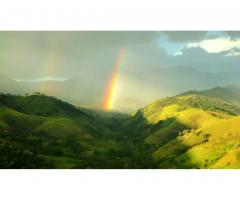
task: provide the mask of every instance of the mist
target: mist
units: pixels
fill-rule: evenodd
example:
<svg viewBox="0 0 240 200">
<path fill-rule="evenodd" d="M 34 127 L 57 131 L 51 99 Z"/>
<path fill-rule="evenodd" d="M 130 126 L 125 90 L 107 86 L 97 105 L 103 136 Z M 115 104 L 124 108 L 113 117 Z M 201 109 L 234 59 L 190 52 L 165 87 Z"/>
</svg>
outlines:
<svg viewBox="0 0 240 200">
<path fill-rule="evenodd" d="M 240 44 L 239 46 L 240 36 L 239 32 L 203 32 L 150 32 L 135 31 L 129 32 L 118 31 L 100 32 L 96 31 L 92 32 L 17 32 L 0 32 L 0 92 L 16 93 L 21 94 L 37 91 L 58 97 L 80 106 L 100 108 L 101 103 L 106 85 L 110 76 L 120 49 L 125 48 L 126 55 L 118 73 L 116 93 L 113 110 L 125 112 L 132 112 L 157 99 L 177 94 L 189 90 L 198 90 L 209 89 L 217 86 L 240 85 L 237 75 L 240 71 Z M 217 51 L 212 52 L 210 47 L 202 45 L 203 41 L 217 39 L 225 40 L 219 46 Z M 227 42 L 231 42 L 231 49 L 226 48 Z"/>
</svg>

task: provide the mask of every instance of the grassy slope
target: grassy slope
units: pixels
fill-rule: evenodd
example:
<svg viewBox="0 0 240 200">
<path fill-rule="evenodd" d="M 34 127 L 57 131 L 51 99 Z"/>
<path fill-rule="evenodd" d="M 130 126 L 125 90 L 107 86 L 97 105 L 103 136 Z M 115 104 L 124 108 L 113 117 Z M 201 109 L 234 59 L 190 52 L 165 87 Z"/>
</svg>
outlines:
<svg viewBox="0 0 240 200">
<path fill-rule="evenodd" d="M 162 128 L 158 130 L 151 135 L 146 138 L 146 143 L 151 144 L 157 144 L 163 141 L 165 142 L 170 137 L 171 140 L 171 135 L 174 137 L 180 132 L 186 129 L 195 129 L 206 126 L 213 123 L 217 121 L 219 119 L 204 111 L 199 109 L 194 108 L 190 108 L 183 111 L 177 112 L 174 117 L 171 123 L 168 124 Z"/>
<path fill-rule="evenodd" d="M 157 149 L 153 154 L 154 159 L 160 163 L 159 167 L 164 168 L 187 168 L 191 167 L 198 168 L 234 168 L 239 167 L 239 161 L 238 159 L 240 143 L 240 117 L 228 117 L 225 119 L 216 117 L 204 111 L 196 109 L 188 109 L 178 114 L 177 119 L 185 126 L 185 130 L 182 126 L 178 127 L 174 121 L 174 125 L 170 125 L 148 137 L 146 140 L 147 143 L 151 143 L 158 144 L 162 139 L 162 134 L 173 134 L 175 130 L 178 132 L 177 137 Z M 229 161 L 228 158 L 232 158 Z"/>
<path fill-rule="evenodd" d="M 238 161 L 238 144 L 240 133 L 240 118 L 235 116 L 239 114 L 239 108 L 219 99 L 209 97 L 193 92 L 192 92 L 174 97 L 164 99 L 153 103 L 139 111 L 129 123 L 135 123 L 138 127 L 137 121 L 141 123 L 145 123 L 149 126 L 157 127 L 148 132 L 144 140 L 146 145 L 154 146 L 152 154 L 153 158 L 160 168 L 227 168 L 237 167 Z M 231 157 L 233 161 L 229 163 L 225 160 Z"/>
<path fill-rule="evenodd" d="M 88 161 L 100 157 L 105 157 L 109 151 L 121 149 L 119 144 L 117 144 L 112 138 L 108 138 L 110 133 L 115 134 L 106 127 L 87 114 L 68 104 L 54 98 L 39 95 L 27 96 L 21 96 L 1 95 L 0 101 L 1 105 L 0 110 L 0 145 L 5 149 L 9 148 L 6 163 L 3 167 L 6 166 L 14 168 L 19 168 L 20 165 L 26 168 L 30 168 L 37 165 L 42 168 L 46 167 L 63 168 L 69 168 L 93 167 L 91 163 L 89 165 Z M 19 151 L 20 157 L 25 157 L 24 150 L 29 151 L 32 156 L 40 158 L 35 164 L 30 162 L 26 165 L 23 165 L 24 160 L 16 160 L 14 157 L 14 152 Z M 11 165 L 11 158 L 15 161 Z M 104 158 L 105 162 L 107 162 L 108 158 Z M 96 167 L 100 163 L 94 163 Z M 42 162 L 43 166 L 38 163 Z M 73 165 L 70 163 L 76 163 Z"/>
<path fill-rule="evenodd" d="M 26 114 L 33 114 L 41 116 L 74 116 L 72 117 L 78 116 L 87 115 L 78 109 L 76 108 L 72 105 L 66 102 L 64 102 L 56 98 L 38 94 L 25 96 L 15 95 L 8 95 L 0 94 L 0 105 L 2 105 L 13 109 Z"/>
<path fill-rule="evenodd" d="M 177 162 L 184 166 L 197 166 L 203 168 L 210 168 L 216 166 L 219 168 L 231 167 L 231 161 L 229 159 L 229 163 L 223 162 L 224 158 L 228 157 L 232 154 L 228 155 L 232 151 L 238 152 L 240 145 L 240 117 L 234 117 L 229 119 L 223 119 L 216 123 L 207 127 L 203 127 L 200 131 L 210 136 L 209 137 L 207 142 L 196 146 L 190 149 L 186 152 L 177 158 L 176 159 Z M 222 159 L 222 162 L 218 161 Z"/>
<path fill-rule="evenodd" d="M 0 95 L 0 151 L 5 152 L 0 155 L 1 164 L 0 168 L 101 168 L 199 168 L 239 168 L 240 146 L 240 119 L 239 115 L 240 111 L 238 107 L 219 99 L 213 98 L 194 92 L 189 92 L 175 97 L 167 98 L 153 103 L 137 112 L 134 117 L 128 118 L 124 116 L 116 120 L 112 117 L 101 117 L 102 113 L 96 115 L 91 115 L 92 111 L 86 113 L 69 104 L 53 98 L 40 95 L 24 96 Z"/>
</svg>

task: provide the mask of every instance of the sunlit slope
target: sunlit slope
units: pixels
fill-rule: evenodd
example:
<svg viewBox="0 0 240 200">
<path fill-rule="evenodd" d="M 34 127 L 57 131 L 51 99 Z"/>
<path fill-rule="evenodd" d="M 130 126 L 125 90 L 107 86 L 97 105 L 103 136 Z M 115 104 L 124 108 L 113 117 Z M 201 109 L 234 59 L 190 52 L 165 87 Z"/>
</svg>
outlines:
<svg viewBox="0 0 240 200">
<path fill-rule="evenodd" d="M 215 117 L 209 113 L 199 109 L 194 108 L 190 109 L 187 109 L 183 111 L 180 111 L 170 118 L 166 119 L 162 124 L 162 128 L 156 131 L 145 139 L 145 142 L 149 144 L 162 144 L 175 137 L 182 131 L 186 129 L 197 129 L 217 122 L 218 120 L 219 119 Z"/>
<path fill-rule="evenodd" d="M 199 136 L 205 135 L 207 140 L 200 144 L 196 144 L 189 146 L 187 151 L 179 155 L 171 161 L 165 162 L 162 167 L 174 167 L 187 168 L 191 167 L 204 168 L 230 168 L 239 167 L 238 153 L 240 146 L 240 127 L 239 125 L 240 121 L 240 117 L 234 117 L 230 119 L 223 119 L 219 122 L 210 126 L 202 128 L 198 130 Z M 161 154 L 161 149 L 157 149 L 159 150 L 154 153 L 156 157 Z M 184 144 L 185 141 L 180 144 Z"/>
<path fill-rule="evenodd" d="M 157 101 L 139 110 L 132 119 L 130 119 L 128 123 L 138 123 L 138 122 L 142 123 L 143 122 L 138 120 L 141 116 L 147 124 L 156 124 L 161 121 L 174 116 L 181 111 L 185 110 L 189 108 L 196 108 L 210 112 L 215 112 L 219 115 L 236 115 L 240 114 L 240 107 L 232 105 L 232 104 L 227 102 L 220 99 L 210 97 L 201 94 L 197 92 L 189 92 L 173 97 L 168 97 Z"/>
<path fill-rule="evenodd" d="M 136 127 L 137 131 L 144 136 L 144 144 L 152 146 L 153 150 L 151 156 L 157 164 L 159 168 L 234 168 L 238 167 L 239 160 L 240 134 L 240 117 L 236 116 L 239 114 L 239 107 L 222 100 L 210 97 L 194 92 L 190 92 L 176 96 L 160 100 L 153 103 L 138 111 L 133 118 L 128 121 L 127 126 Z"/>
<path fill-rule="evenodd" d="M 145 108 L 145 115 L 147 112 L 147 121 L 150 123 L 159 123 L 162 119 L 162 127 L 148 136 L 145 140 L 146 143 L 161 146 L 151 154 L 157 163 L 158 162 L 160 168 L 238 168 L 239 166 L 240 128 L 240 117 L 234 116 L 232 111 L 232 106 L 225 103 L 226 107 L 225 108 L 229 107 L 231 111 L 227 110 L 216 110 L 211 107 L 209 109 L 189 108 L 189 106 L 181 106 L 178 104 L 169 105 L 161 108 L 161 112 L 157 115 L 157 111 L 149 113 L 149 108 Z M 185 99 L 190 97 L 184 97 Z"/>
<path fill-rule="evenodd" d="M 154 159 L 158 162 L 160 168 L 224 168 L 228 167 L 229 168 L 236 167 L 240 160 L 235 160 L 239 157 L 237 157 L 240 145 L 240 129 L 239 125 L 240 121 L 240 117 L 233 117 L 229 119 L 221 119 L 217 122 L 211 125 L 205 126 L 199 129 L 195 129 L 185 130 L 179 133 L 177 137 L 166 144 L 158 148 L 153 154 Z M 234 159 L 227 161 L 227 159 L 234 157 Z"/>
<path fill-rule="evenodd" d="M 136 132 L 143 134 L 148 135 L 146 139 L 145 138 L 146 143 L 153 144 L 164 143 L 168 140 L 175 137 L 182 130 L 202 127 L 210 124 L 222 118 L 226 118 L 240 114 L 240 108 L 224 101 L 219 99 L 208 97 L 195 92 L 191 92 L 184 95 L 162 99 L 151 104 L 138 111 L 134 116 L 125 123 L 126 129 L 133 130 Z"/>
</svg>

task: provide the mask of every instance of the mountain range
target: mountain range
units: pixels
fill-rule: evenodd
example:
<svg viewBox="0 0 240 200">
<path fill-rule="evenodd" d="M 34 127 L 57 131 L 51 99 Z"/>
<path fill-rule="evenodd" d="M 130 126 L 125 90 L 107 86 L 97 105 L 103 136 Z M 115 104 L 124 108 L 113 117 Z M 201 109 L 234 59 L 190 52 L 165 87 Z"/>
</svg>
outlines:
<svg viewBox="0 0 240 200">
<path fill-rule="evenodd" d="M 184 66 L 176 66 L 178 67 L 158 68 L 153 68 L 149 69 L 149 72 L 133 71 L 129 71 L 127 72 L 131 78 L 131 83 L 127 79 L 122 81 L 122 86 L 124 90 L 123 96 L 118 98 L 115 107 L 116 111 L 131 113 L 156 99 L 163 98 L 169 96 L 173 96 L 186 91 L 195 90 L 208 90 L 215 87 L 226 87 L 230 85 L 234 85 L 239 86 L 239 78 L 237 73 L 231 72 L 212 73 L 196 70 L 195 68 Z M 0 74 L 0 91 L 5 93 L 18 94 L 24 95 L 26 93 L 40 92 L 50 96 L 56 96 L 75 105 L 98 108 L 101 103 L 105 86 L 103 83 L 96 81 L 89 83 L 89 80 L 81 76 L 72 77 L 65 81 L 51 81 L 31 82 L 17 81 L 14 79 Z M 145 85 L 144 93 L 138 91 L 133 85 Z M 234 88 L 228 90 L 232 95 L 236 95 Z M 156 76 L 152 77 L 153 71 Z M 215 95 L 217 95 L 217 91 L 215 91 Z M 225 93 L 224 91 L 220 92 L 221 93 Z"/>
<path fill-rule="evenodd" d="M 132 115 L 113 112 L 106 112 L 96 109 L 77 107 L 65 101 L 38 93 L 22 95 L 7 94 L 5 89 L 0 96 L 0 168 L 108 168 L 113 169 L 136 168 L 240 168 L 240 100 L 239 95 L 240 87 L 236 86 L 227 87 L 216 87 L 211 89 L 200 91 L 191 90 L 174 96 L 160 99 L 140 109 Z"/>
</svg>

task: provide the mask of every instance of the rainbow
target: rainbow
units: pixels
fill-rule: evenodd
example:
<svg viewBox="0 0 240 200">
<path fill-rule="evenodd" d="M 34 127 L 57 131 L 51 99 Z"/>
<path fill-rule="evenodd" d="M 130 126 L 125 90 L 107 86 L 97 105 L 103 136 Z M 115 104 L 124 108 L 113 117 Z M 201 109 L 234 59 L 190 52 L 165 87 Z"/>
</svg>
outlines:
<svg viewBox="0 0 240 200">
<path fill-rule="evenodd" d="M 57 72 L 57 68 L 59 63 L 59 58 L 58 54 L 54 52 L 55 53 L 50 54 L 45 65 L 43 67 L 43 71 L 44 77 L 54 77 Z M 49 95 L 52 95 L 53 92 L 55 92 L 55 87 L 54 89 L 52 84 L 47 81 L 44 81 L 41 86 L 41 91 Z"/>
<path fill-rule="evenodd" d="M 113 103 L 114 97 L 116 93 L 117 77 L 119 72 L 119 68 L 120 68 L 123 62 L 125 55 L 125 49 L 121 49 L 117 57 L 113 70 L 105 88 L 102 102 L 101 107 L 103 110 L 107 110 L 112 109 L 113 105 Z"/>
<path fill-rule="evenodd" d="M 62 46 L 62 37 L 61 39 L 60 35 L 56 35 L 55 39 L 51 44 L 51 49 L 49 53 L 47 56 L 45 64 L 43 66 L 43 77 L 53 77 L 57 74 L 60 61 L 59 51 L 61 50 Z M 41 91 L 47 94 L 51 95 L 55 92 L 56 88 L 54 88 L 52 84 L 45 80 L 41 86 Z"/>
</svg>

